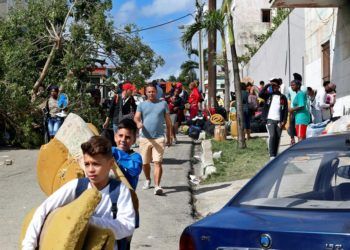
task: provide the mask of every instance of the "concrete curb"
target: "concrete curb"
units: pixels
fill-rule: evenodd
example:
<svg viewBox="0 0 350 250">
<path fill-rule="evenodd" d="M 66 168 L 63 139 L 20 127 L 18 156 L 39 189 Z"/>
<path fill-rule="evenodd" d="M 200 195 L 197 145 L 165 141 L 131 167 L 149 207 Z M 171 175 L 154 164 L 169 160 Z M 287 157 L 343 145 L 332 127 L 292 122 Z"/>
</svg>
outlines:
<svg viewBox="0 0 350 250">
<path fill-rule="evenodd" d="M 201 175 L 203 179 L 207 178 L 209 175 L 216 172 L 216 168 L 214 165 L 214 163 L 212 153 L 212 147 L 211 140 L 203 140 L 201 144 L 202 148 L 201 163 L 202 161 L 201 168 Z"/>
</svg>

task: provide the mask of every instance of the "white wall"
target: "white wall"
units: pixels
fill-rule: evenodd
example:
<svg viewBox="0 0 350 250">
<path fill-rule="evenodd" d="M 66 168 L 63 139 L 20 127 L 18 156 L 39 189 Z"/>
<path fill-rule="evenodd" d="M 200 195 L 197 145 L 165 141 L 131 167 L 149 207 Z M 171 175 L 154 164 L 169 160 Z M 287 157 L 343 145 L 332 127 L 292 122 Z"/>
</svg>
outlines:
<svg viewBox="0 0 350 250">
<path fill-rule="evenodd" d="M 234 0 L 233 3 L 233 8 L 234 8 L 232 12 L 233 16 L 235 37 L 236 41 L 236 48 L 238 56 L 239 56 L 247 52 L 245 45 L 249 45 L 256 44 L 255 39 L 255 35 L 259 35 L 265 33 L 265 31 L 269 29 L 271 23 L 263 23 L 261 17 L 261 9 L 270 9 L 270 5 L 269 0 Z"/>
<path fill-rule="evenodd" d="M 339 116 L 350 113 L 350 31 L 349 27 L 350 19 L 350 3 L 338 8 L 312 9 L 306 9 L 305 14 L 306 20 L 305 24 L 306 30 L 306 55 L 305 78 L 307 85 L 317 89 L 322 87 L 322 44 L 327 41 L 330 40 L 331 77 L 331 81 L 337 85 L 337 100 L 334 109 L 334 116 Z"/>
<path fill-rule="evenodd" d="M 307 86 L 310 86 L 315 89 L 322 87 L 323 80 L 322 79 L 322 46 L 325 42 L 330 41 L 330 58 L 332 63 L 334 55 L 333 51 L 335 39 L 336 32 L 337 8 L 310 8 L 305 10 L 305 49 L 306 47 L 305 56 L 305 82 Z M 332 69 L 332 64 L 331 65 L 331 71 Z"/>
<path fill-rule="evenodd" d="M 338 15 L 335 41 L 332 74 L 331 80 L 337 85 L 337 99 L 336 104 L 334 108 L 336 115 L 350 114 L 350 30 L 349 26 L 350 22 L 350 2 L 348 4 L 338 9 Z"/>
<path fill-rule="evenodd" d="M 270 23 L 263 23 L 261 19 L 261 10 L 270 8 L 269 0 L 233 0 L 231 8 L 234 23 L 234 27 L 235 43 L 238 56 L 239 56 L 247 52 L 245 45 L 252 45 L 256 44 L 255 37 L 256 35 L 260 35 L 266 32 L 270 28 Z M 227 56 L 229 64 L 229 68 L 230 90 L 234 91 L 232 60 L 231 55 L 230 47 L 228 43 L 228 39 L 226 39 Z"/>
<path fill-rule="evenodd" d="M 243 77 L 249 76 L 253 78 L 257 85 L 261 80 L 268 81 L 270 78 L 275 77 L 282 78 L 285 86 L 289 86 L 288 43 L 288 23 L 287 18 L 275 31 L 272 35 L 262 46 L 250 61 L 243 69 Z M 305 49 L 305 37 L 304 14 L 304 9 L 294 9 L 290 15 L 290 40 L 291 62 L 291 80 L 293 72 L 297 72 L 303 76 L 303 61 Z"/>
</svg>

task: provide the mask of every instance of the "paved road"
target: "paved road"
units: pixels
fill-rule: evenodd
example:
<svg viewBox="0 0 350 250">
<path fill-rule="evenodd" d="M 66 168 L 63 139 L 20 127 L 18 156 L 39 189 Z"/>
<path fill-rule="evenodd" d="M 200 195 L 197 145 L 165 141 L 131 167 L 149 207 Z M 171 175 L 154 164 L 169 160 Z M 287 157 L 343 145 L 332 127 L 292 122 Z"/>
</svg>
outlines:
<svg viewBox="0 0 350 250">
<path fill-rule="evenodd" d="M 135 231 L 134 237 L 132 243 L 132 249 L 178 249 L 178 243 L 181 232 L 185 227 L 193 222 L 191 214 L 192 210 L 190 202 L 190 195 L 187 177 L 190 170 L 190 161 L 192 145 L 191 141 L 187 136 L 179 137 L 180 143 L 171 147 L 166 150 L 164 166 L 164 172 L 162 184 L 165 191 L 165 196 L 157 196 L 153 195 L 153 189 L 147 190 L 141 190 L 144 179 L 143 173 L 140 177 L 139 187 L 137 191 L 140 202 L 140 213 L 141 223 L 140 228 Z M 39 205 L 46 198 L 36 182 L 36 163 L 38 150 L 7 150 L 2 149 L 0 152 L 0 188 L 1 192 L 0 201 L 0 248 L 5 250 L 18 249 L 18 241 L 22 222 L 25 215 L 30 209 Z M 5 159 L 10 159 L 14 160 L 14 164 L 9 166 L 2 165 Z"/>
<path fill-rule="evenodd" d="M 149 190 L 141 190 L 144 179 L 143 173 L 141 176 L 137 191 L 140 202 L 140 213 L 141 223 L 140 228 L 135 231 L 134 237 L 132 243 L 132 249 L 151 249 L 160 250 L 169 249 L 173 250 L 178 249 L 179 238 L 183 229 L 194 221 L 191 215 L 192 211 L 191 200 L 188 183 L 188 174 L 190 170 L 190 160 L 192 147 L 192 143 L 189 137 L 185 136 L 178 136 L 179 144 L 172 146 L 166 150 L 164 162 L 164 172 L 161 184 L 165 192 L 165 196 L 157 196 L 153 195 L 153 188 Z"/>
<path fill-rule="evenodd" d="M 0 201 L 0 248 L 6 250 L 15 249 L 19 249 L 19 238 L 21 225 L 25 215 L 30 209 L 39 205 L 46 197 L 39 187 L 36 180 L 36 163 L 38 152 L 38 150 L 0 150 L 0 188 L 1 192 Z M 3 164 L 4 159 L 12 159 L 15 164 L 7 166 Z"/>
</svg>

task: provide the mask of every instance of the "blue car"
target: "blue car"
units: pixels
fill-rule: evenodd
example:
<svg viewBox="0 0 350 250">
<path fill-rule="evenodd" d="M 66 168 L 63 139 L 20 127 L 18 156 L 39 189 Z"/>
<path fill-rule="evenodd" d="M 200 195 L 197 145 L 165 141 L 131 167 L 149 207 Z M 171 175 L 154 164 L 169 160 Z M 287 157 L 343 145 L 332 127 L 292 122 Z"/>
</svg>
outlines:
<svg viewBox="0 0 350 250">
<path fill-rule="evenodd" d="M 220 211 L 201 220 L 189 226 L 183 231 L 180 241 L 180 250 L 256 250 L 261 249 L 320 250 L 331 250 L 350 249 L 350 133 L 325 136 L 307 139 L 291 147 L 270 162 L 237 193 Z"/>
</svg>

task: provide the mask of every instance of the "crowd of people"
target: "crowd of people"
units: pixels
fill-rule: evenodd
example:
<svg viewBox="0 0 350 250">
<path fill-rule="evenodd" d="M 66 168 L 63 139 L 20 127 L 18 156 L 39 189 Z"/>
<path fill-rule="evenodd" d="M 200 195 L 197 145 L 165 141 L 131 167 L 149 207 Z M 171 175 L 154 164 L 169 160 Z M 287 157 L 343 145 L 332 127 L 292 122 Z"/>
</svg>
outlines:
<svg viewBox="0 0 350 250">
<path fill-rule="evenodd" d="M 139 226 L 139 217 L 137 209 L 133 209 L 133 204 L 130 192 L 124 184 L 110 176 L 116 161 L 134 192 L 138 184 L 139 176 L 143 170 L 146 179 L 142 186 L 144 190 L 152 188 L 151 181 L 151 163 L 154 164 L 153 178 L 155 195 L 162 195 L 161 179 L 163 174 L 162 164 L 165 147 L 177 142 L 176 136 L 179 125 L 186 121 L 195 119 L 199 114 L 200 110 L 199 105 L 204 99 L 195 82 L 189 84 L 189 93 L 181 83 L 173 83 L 170 92 L 166 93 L 157 80 L 145 86 L 145 99 L 133 98 L 137 93 L 134 85 L 128 82 L 123 84 L 119 90 L 115 88 L 109 93 L 108 114 L 102 128 L 107 129 L 111 126 L 113 133 L 112 140 L 108 139 L 103 136 L 95 136 L 81 145 L 83 153 L 86 177 L 84 181 L 73 180 L 64 185 L 41 204 L 33 216 L 22 244 L 23 249 L 33 249 L 37 246 L 41 228 L 48 213 L 61 206 L 68 204 L 78 198 L 77 190 L 92 188 L 97 188 L 102 194 L 102 205 L 97 207 L 94 214 L 90 220 L 91 224 L 112 230 L 116 239 L 116 249 L 130 249 L 130 243 L 133 232 Z M 295 73 L 286 96 L 281 91 L 282 80 L 278 78 L 271 79 L 267 85 L 261 81 L 257 87 L 250 83 L 241 84 L 242 97 L 244 130 L 248 140 L 250 136 L 250 122 L 253 116 L 260 112 L 269 134 L 269 152 L 271 159 L 277 155 L 282 130 L 288 125 L 288 131 L 291 138 L 291 144 L 295 143 L 294 136 L 300 141 L 306 138 L 306 130 L 309 123 L 319 123 L 332 118 L 336 87 L 333 83 L 326 81 L 321 89 L 317 90 L 303 87 L 301 75 Z M 53 112 L 56 106 L 52 104 L 57 98 L 57 89 L 53 87 L 48 104 Z M 132 149 L 135 143 L 139 132 L 139 154 Z M 216 100 L 217 106 L 224 105 L 219 95 Z M 117 195 L 112 189 L 118 187 Z"/>
<path fill-rule="evenodd" d="M 259 86 L 255 86 L 250 83 L 242 84 L 243 114 L 244 112 L 244 127 L 247 137 L 250 138 L 250 123 L 252 116 L 261 112 L 262 119 L 266 126 L 269 137 L 269 150 L 270 158 L 274 158 L 277 154 L 280 139 L 282 130 L 288 127 L 288 133 L 291 139 L 291 144 L 295 143 L 295 137 L 300 141 L 306 138 L 308 125 L 312 123 L 316 124 L 333 119 L 333 109 L 336 99 L 336 85 L 329 81 L 325 81 L 322 88 L 315 90 L 310 87 L 305 87 L 302 83 L 302 76 L 297 73 L 293 73 L 293 79 L 291 82 L 286 95 L 282 93 L 281 88 L 282 84 L 282 79 L 278 78 L 271 79 L 267 85 L 261 81 Z"/>
</svg>

